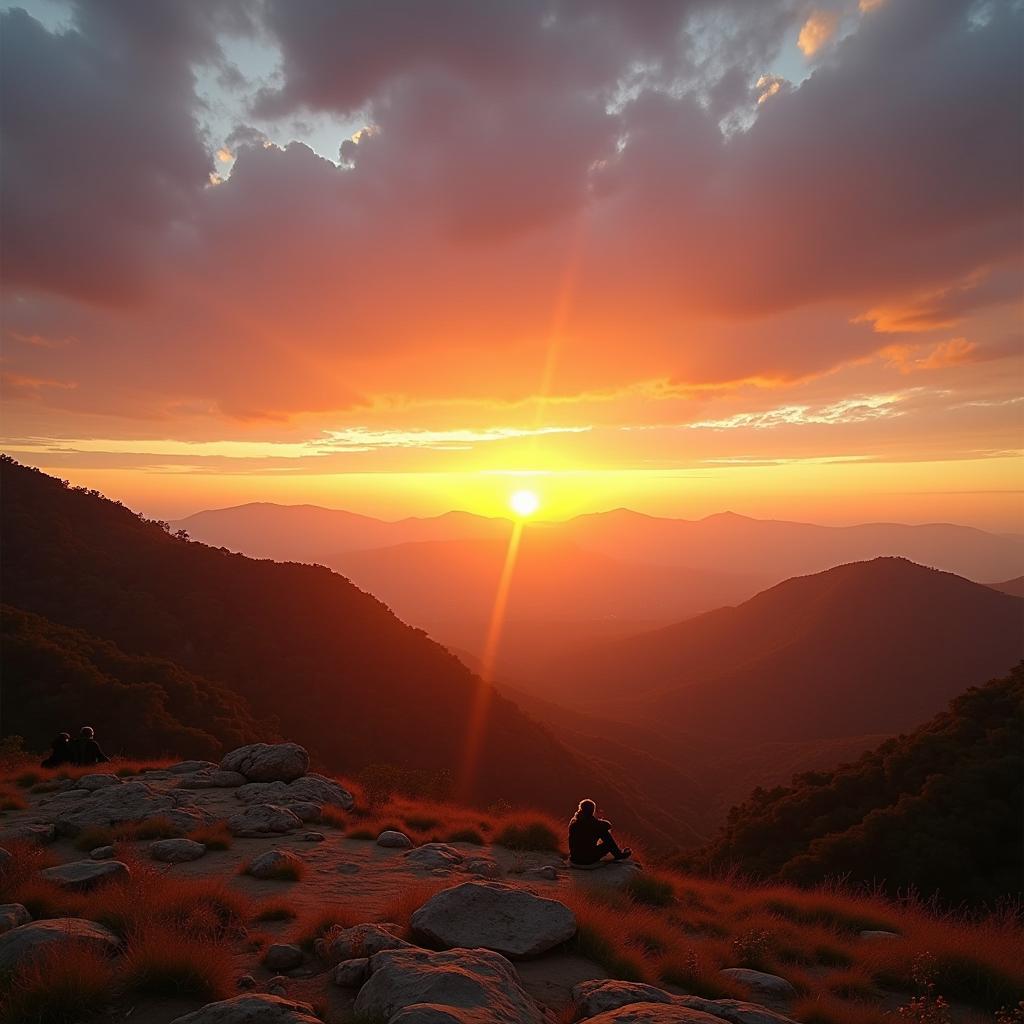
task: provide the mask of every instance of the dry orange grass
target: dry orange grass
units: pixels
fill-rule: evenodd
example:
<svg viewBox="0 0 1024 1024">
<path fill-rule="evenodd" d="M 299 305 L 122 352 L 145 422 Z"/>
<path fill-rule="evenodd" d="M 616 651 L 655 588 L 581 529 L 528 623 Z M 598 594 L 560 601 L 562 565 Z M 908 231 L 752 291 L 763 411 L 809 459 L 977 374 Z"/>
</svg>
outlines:
<svg viewBox="0 0 1024 1024">
<path fill-rule="evenodd" d="M 382 922 L 393 923 L 400 926 L 402 936 L 408 939 L 411 918 L 414 913 L 435 894 L 443 889 L 450 887 L 451 883 L 438 880 L 419 880 L 406 886 L 382 906 L 376 918 Z"/>
<path fill-rule="evenodd" d="M 333 930 L 352 927 L 365 921 L 365 915 L 339 904 L 333 904 L 330 908 L 307 915 L 298 923 L 289 941 L 300 946 L 308 952 L 312 952 L 317 941 Z"/>
<path fill-rule="evenodd" d="M 110 1002 L 115 970 L 109 959 L 93 949 L 77 944 L 61 944 L 59 948 L 46 949 L 16 969 L 11 977 L 0 986 L 0 1023 L 5 1024 L 27 1024 L 31 1022 L 45 1022 L 49 1024 L 76 1024 L 83 1019 L 83 1007 L 95 1011 L 101 1010 Z"/>
<path fill-rule="evenodd" d="M 187 838 L 205 845 L 208 850 L 221 851 L 230 849 L 233 844 L 233 837 L 225 822 L 218 821 L 211 824 L 199 827 L 188 834 Z"/>
<path fill-rule="evenodd" d="M 131 935 L 119 971 L 120 979 L 125 989 L 132 994 L 159 997 L 191 997 L 211 1001 L 225 998 L 233 992 L 234 966 L 230 950 L 223 942 L 211 937 L 201 937 L 172 928 L 162 928 L 151 925 Z"/>
</svg>

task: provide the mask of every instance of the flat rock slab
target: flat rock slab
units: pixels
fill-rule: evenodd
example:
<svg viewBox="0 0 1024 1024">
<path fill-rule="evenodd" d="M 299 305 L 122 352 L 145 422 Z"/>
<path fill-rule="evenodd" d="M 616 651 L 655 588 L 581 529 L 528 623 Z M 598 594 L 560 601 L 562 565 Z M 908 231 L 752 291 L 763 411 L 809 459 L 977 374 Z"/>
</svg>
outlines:
<svg viewBox="0 0 1024 1024">
<path fill-rule="evenodd" d="M 172 838 L 155 841 L 149 847 L 150 856 L 155 860 L 167 863 L 179 863 L 193 861 L 205 855 L 207 849 L 204 844 L 184 838 Z"/>
<path fill-rule="evenodd" d="M 721 1024 L 721 1020 L 709 1014 L 670 1003 L 656 1003 L 649 1002 L 630 1004 L 621 1008 L 608 1011 L 587 1019 L 588 1024 Z"/>
<path fill-rule="evenodd" d="M 577 927 L 575 916 L 564 904 L 503 883 L 473 880 L 439 892 L 413 914 L 411 924 L 414 934 L 430 943 L 444 947 L 485 948 L 514 958 L 537 956 L 569 940 L 575 935 Z"/>
<path fill-rule="evenodd" d="M 258 993 L 247 993 L 229 999 L 208 1004 L 197 1010 L 175 1019 L 171 1024 L 324 1024 L 315 1014 L 310 1004 L 291 1000 L 277 995 Z"/>
<path fill-rule="evenodd" d="M 249 782 L 290 782 L 306 774 L 309 766 L 309 756 L 305 748 L 295 743 L 285 743 L 273 744 L 257 743 L 238 748 L 225 755 L 220 762 L 220 769 L 241 773 Z"/>
<path fill-rule="evenodd" d="M 0 975 L 8 972 L 54 944 L 71 944 L 82 945 L 105 954 L 114 954 L 119 946 L 119 939 L 113 932 L 96 922 L 75 918 L 61 918 L 37 921 L 21 925 L 0 936 Z"/>
<path fill-rule="evenodd" d="M 124 785 L 124 781 L 119 777 L 111 773 L 97 773 L 80 776 L 75 782 L 74 787 L 75 790 L 81 790 L 94 791 L 111 787 Z"/>
<path fill-rule="evenodd" d="M 281 806 L 266 804 L 253 804 L 227 819 L 227 828 L 233 835 L 241 837 L 262 837 L 287 833 L 301 828 L 303 823 L 291 810 Z"/>
<path fill-rule="evenodd" d="M 720 973 L 732 979 L 752 991 L 764 996 L 768 996 L 778 999 L 787 999 L 794 998 L 797 994 L 796 989 L 789 981 L 779 976 L 745 968 L 724 968 Z"/>
<path fill-rule="evenodd" d="M 236 790 L 236 797 L 244 803 L 268 803 L 285 805 L 298 803 L 327 804 L 350 810 L 354 805 L 354 798 L 351 793 L 335 781 L 314 773 L 309 773 L 290 782 L 277 781 L 273 782 L 250 782 Z"/>
<path fill-rule="evenodd" d="M 91 827 L 111 827 L 122 824 L 139 822 L 156 817 L 166 818 L 173 827 L 188 831 L 210 822 L 210 816 L 199 808 L 187 805 L 184 794 L 158 790 L 141 781 L 132 781 L 86 793 L 84 798 L 75 801 L 73 805 L 60 810 L 54 824 L 60 835 L 74 836 Z"/>
<path fill-rule="evenodd" d="M 499 954 L 484 949 L 461 949 L 439 952 L 415 949 L 381 951 L 369 959 L 370 978 L 360 989 L 353 1006 L 354 1014 L 385 1021 L 422 1024 L 430 1022 L 485 1022 L 489 1024 L 545 1024 L 545 1018 L 537 1005 L 521 986 L 511 964 Z"/>
<path fill-rule="evenodd" d="M 181 774 L 176 788 L 194 790 L 224 788 L 239 788 L 247 783 L 246 777 L 237 772 L 216 769 L 209 771 Z"/>
<path fill-rule="evenodd" d="M 213 762 L 202 760 L 188 760 L 174 764 L 168 767 L 165 771 L 173 775 L 180 775 L 191 774 L 199 772 L 211 772 L 218 769 L 218 765 Z"/>
<path fill-rule="evenodd" d="M 95 861 L 90 859 L 72 862 L 44 869 L 39 873 L 41 878 L 54 882 L 64 889 L 76 891 L 85 891 L 105 883 L 121 879 L 128 880 L 132 875 L 126 863 L 114 860 L 105 860 Z"/>
<path fill-rule="evenodd" d="M 428 843 L 410 850 L 404 854 L 405 859 L 422 868 L 430 869 L 439 868 L 453 868 L 460 864 L 464 861 L 464 856 L 456 847 L 443 843 Z"/>
</svg>

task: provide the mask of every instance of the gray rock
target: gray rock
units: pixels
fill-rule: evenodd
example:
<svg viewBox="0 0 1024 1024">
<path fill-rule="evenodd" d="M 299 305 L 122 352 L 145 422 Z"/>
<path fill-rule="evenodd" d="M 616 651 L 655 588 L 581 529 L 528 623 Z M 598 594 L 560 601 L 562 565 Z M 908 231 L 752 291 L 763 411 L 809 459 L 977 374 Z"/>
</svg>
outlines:
<svg viewBox="0 0 1024 1024">
<path fill-rule="evenodd" d="M 119 939 L 113 932 L 96 922 L 74 918 L 58 918 L 31 922 L 17 927 L 0 936 L 0 975 L 10 971 L 19 964 L 26 962 L 38 952 L 57 943 L 68 943 L 81 944 L 106 954 L 114 954 L 119 946 Z"/>
<path fill-rule="evenodd" d="M 358 957 L 337 964 L 332 975 L 333 983 L 337 986 L 345 988 L 359 988 L 365 981 L 369 973 L 368 968 L 369 960 L 365 957 Z"/>
<path fill-rule="evenodd" d="M 205 771 L 181 775 L 176 788 L 188 790 L 199 790 L 221 788 L 238 788 L 246 784 L 246 780 L 244 776 L 237 772 L 215 769 L 211 771 Z"/>
<path fill-rule="evenodd" d="M 174 777 L 171 772 L 162 769 L 148 768 L 143 768 L 142 771 L 148 781 L 157 780 L 166 780 Z"/>
<path fill-rule="evenodd" d="M 268 990 L 267 990 L 269 994 L 280 997 L 285 997 L 287 994 L 287 987 L 282 983 L 269 983 Z"/>
<path fill-rule="evenodd" d="M 31 916 L 26 907 L 19 903 L 0 904 L 0 933 L 5 933 L 31 921 Z"/>
<path fill-rule="evenodd" d="M 122 862 L 114 860 L 95 861 L 91 860 L 81 860 L 44 869 L 39 874 L 43 878 L 56 883 L 61 888 L 74 891 L 87 891 L 101 884 L 117 880 L 128 880 L 131 876 L 130 868 Z"/>
<path fill-rule="evenodd" d="M 212 819 L 207 812 L 186 804 L 184 795 L 173 791 L 159 791 L 142 781 L 130 781 L 117 786 L 108 787 L 89 793 L 69 807 L 60 811 L 55 821 L 56 831 L 61 835 L 74 836 L 90 827 L 110 827 L 127 823 L 135 823 L 156 817 L 166 818 L 175 827 L 185 832 L 209 823 Z"/>
<path fill-rule="evenodd" d="M 236 982 L 236 986 L 240 989 L 247 990 L 254 990 L 257 986 L 257 980 L 250 974 L 246 974 L 239 977 Z"/>
<path fill-rule="evenodd" d="M 394 830 L 385 830 L 379 834 L 376 843 L 378 846 L 386 848 L 406 849 L 413 846 L 412 841 L 404 833 Z"/>
<path fill-rule="evenodd" d="M 115 853 L 115 848 L 111 845 L 106 845 L 95 848 L 89 852 L 89 858 L 96 861 L 109 860 L 113 858 Z"/>
<path fill-rule="evenodd" d="M 322 814 L 322 809 L 319 804 L 302 802 L 288 804 L 287 806 L 303 823 L 315 823 L 320 821 Z"/>
<path fill-rule="evenodd" d="M 360 865 L 354 862 L 342 862 L 337 865 L 338 873 L 351 875 L 359 873 L 361 869 Z"/>
<path fill-rule="evenodd" d="M 485 858 L 475 858 L 465 863 L 464 868 L 467 873 L 481 877 L 491 879 L 496 879 L 501 877 L 502 871 L 500 867 L 495 861 Z"/>
<path fill-rule="evenodd" d="M 572 995 L 575 1016 L 580 1019 L 587 1019 L 633 1004 L 667 1004 L 703 1013 L 732 1024 L 794 1024 L 790 1019 L 756 1004 L 735 1000 L 714 1000 L 688 995 L 674 995 L 648 984 L 628 982 L 611 979 L 585 981 L 575 986 Z"/>
<path fill-rule="evenodd" d="M 863 930 L 859 932 L 859 938 L 867 940 L 874 940 L 878 939 L 883 940 L 894 939 L 900 937 L 898 933 L 892 931 L 872 929 L 870 930 Z"/>
<path fill-rule="evenodd" d="M 263 965 L 269 969 L 277 971 L 294 969 L 302 964 L 303 958 L 303 951 L 299 946 L 288 944 L 272 944 L 268 948 L 263 958 Z"/>
<path fill-rule="evenodd" d="M 281 804 L 304 803 L 327 804 L 350 810 L 354 805 L 354 796 L 335 781 L 315 773 L 309 773 L 290 782 L 262 782 L 250 783 L 239 788 L 234 795 L 244 803 L 274 803 Z"/>
<path fill-rule="evenodd" d="M 247 807 L 227 820 L 227 827 L 233 835 L 241 837 L 260 837 L 290 832 L 300 828 L 303 822 L 291 811 L 281 806 L 266 804 L 255 804 Z"/>
<path fill-rule="evenodd" d="M 306 842 L 318 843 L 323 842 L 327 839 L 323 832 L 311 831 L 306 833 L 302 836 L 302 840 Z"/>
<path fill-rule="evenodd" d="M 397 1022 L 465 1024 L 545 1024 L 544 1014 L 521 985 L 513 967 L 503 956 L 484 949 L 463 949 L 441 952 L 413 949 L 381 951 L 369 960 L 370 976 L 357 995 L 353 1008 L 355 1014 Z"/>
<path fill-rule="evenodd" d="M 274 994 L 246 993 L 226 1000 L 210 1003 L 197 1010 L 175 1019 L 171 1024 L 323 1024 L 315 1015 L 312 1006 L 308 1003 L 291 1000 Z"/>
<path fill-rule="evenodd" d="M 407 851 L 403 857 L 421 868 L 432 869 L 438 868 L 451 869 L 463 862 L 464 856 L 459 850 L 452 846 L 442 843 L 428 843 Z"/>
<path fill-rule="evenodd" d="M 688 1008 L 675 1003 L 633 1003 L 617 1009 L 610 1010 L 589 1019 L 587 1024 L 721 1024 L 720 1019 L 706 1013 Z"/>
<path fill-rule="evenodd" d="M 57 834 L 54 824 L 50 823 L 43 823 L 34 822 L 30 823 L 22 823 L 6 829 L 3 832 L 4 838 L 10 840 L 21 840 L 41 844 L 47 844 L 55 841 Z"/>
<path fill-rule="evenodd" d="M 410 943 L 406 942 L 383 925 L 367 923 L 332 932 L 330 938 L 318 940 L 314 947 L 319 958 L 326 961 L 347 961 L 355 958 L 368 957 L 384 950 L 407 948 L 412 948 Z"/>
<path fill-rule="evenodd" d="M 119 777 L 111 773 L 98 773 L 84 775 L 75 780 L 75 790 L 79 790 L 94 791 L 111 787 L 124 785 L 124 781 Z"/>
<path fill-rule="evenodd" d="M 727 968 L 719 972 L 760 995 L 772 997 L 776 999 L 789 999 L 795 997 L 797 993 L 793 985 L 785 979 L 775 975 L 745 968 Z"/>
<path fill-rule="evenodd" d="M 192 861 L 204 856 L 207 850 L 204 844 L 184 838 L 171 838 L 153 842 L 149 848 L 150 856 L 155 860 L 168 863 L 178 863 Z"/>
<path fill-rule="evenodd" d="M 238 772 L 251 782 L 290 782 L 306 774 L 309 766 L 309 756 L 306 749 L 295 743 L 272 744 L 258 743 L 239 748 L 226 754 L 221 760 L 220 769 Z"/>
<path fill-rule="evenodd" d="M 213 762 L 202 760 L 187 760 L 170 766 L 163 770 L 172 775 L 185 775 L 194 774 L 200 772 L 211 772 L 218 769 L 218 765 Z"/>
<path fill-rule="evenodd" d="M 411 924 L 414 934 L 444 948 L 486 948 L 513 958 L 537 956 L 572 938 L 576 932 L 576 920 L 571 910 L 561 903 L 503 883 L 473 880 L 437 893 L 413 914 Z"/>
<path fill-rule="evenodd" d="M 293 866 L 300 875 L 304 867 L 304 860 L 289 851 L 279 850 L 271 850 L 263 853 L 254 858 L 248 866 L 247 873 L 253 877 L 261 879 L 267 879 L 279 877 L 281 871 Z"/>
<path fill-rule="evenodd" d="M 523 877 L 527 879 L 546 880 L 557 880 L 559 876 L 559 872 L 557 868 L 551 865 L 545 865 L 539 867 L 528 869 L 523 873 Z"/>
</svg>

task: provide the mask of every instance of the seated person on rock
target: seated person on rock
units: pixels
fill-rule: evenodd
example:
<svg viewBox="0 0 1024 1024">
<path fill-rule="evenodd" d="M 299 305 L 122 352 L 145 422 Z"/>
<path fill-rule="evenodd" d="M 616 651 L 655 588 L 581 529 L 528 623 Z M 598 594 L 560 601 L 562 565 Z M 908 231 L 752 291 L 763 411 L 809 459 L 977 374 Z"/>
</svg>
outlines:
<svg viewBox="0 0 1024 1024">
<path fill-rule="evenodd" d="M 72 759 L 72 746 L 70 733 L 61 732 L 54 738 L 50 755 L 41 762 L 41 767 L 48 768 L 56 767 L 60 765 L 70 763 Z"/>
<path fill-rule="evenodd" d="M 89 726 L 83 726 L 78 737 L 72 745 L 72 760 L 75 765 L 88 766 L 110 761 L 109 757 L 104 753 L 96 740 L 93 728 Z"/>
<path fill-rule="evenodd" d="M 569 824 L 568 837 L 570 861 L 574 865 L 588 866 L 598 864 L 608 854 L 615 860 L 622 860 L 628 858 L 632 852 L 630 848 L 621 849 L 611 834 L 611 822 L 596 817 L 596 805 L 593 800 L 585 799 L 580 802 L 577 810 Z"/>
</svg>

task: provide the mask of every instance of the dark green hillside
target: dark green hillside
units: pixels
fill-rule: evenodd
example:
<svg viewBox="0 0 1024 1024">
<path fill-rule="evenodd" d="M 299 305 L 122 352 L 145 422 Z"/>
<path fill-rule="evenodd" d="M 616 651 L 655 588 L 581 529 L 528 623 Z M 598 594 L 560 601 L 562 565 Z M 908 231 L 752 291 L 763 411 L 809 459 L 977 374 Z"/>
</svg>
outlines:
<svg viewBox="0 0 1024 1024">
<path fill-rule="evenodd" d="M 164 754 L 182 758 L 217 758 L 226 749 L 273 735 L 273 730 L 256 722 L 245 700 L 222 687 L 184 671 L 175 664 L 159 658 L 128 655 L 109 642 L 54 623 L 42 617 L 6 605 L 2 607 L 2 642 L 0 656 L 4 702 L 4 732 L 24 737 L 29 750 L 44 750 L 58 730 L 74 731 L 85 723 L 97 728 L 107 753 L 141 757 Z"/>
<path fill-rule="evenodd" d="M 858 882 L 882 882 L 892 894 L 912 887 L 925 894 L 937 892 L 948 901 L 988 902 L 1024 890 L 1024 835 L 1021 828 L 1024 802 L 1024 666 L 1017 666 L 1009 676 L 972 689 L 953 700 L 949 708 L 912 733 L 888 740 L 856 761 L 832 770 L 797 775 L 790 786 L 756 790 L 746 802 L 731 810 L 726 828 L 699 856 L 698 865 L 706 870 L 735 867 L 757 878 L 809 883 L 842 876 Z"/>
</svg>

